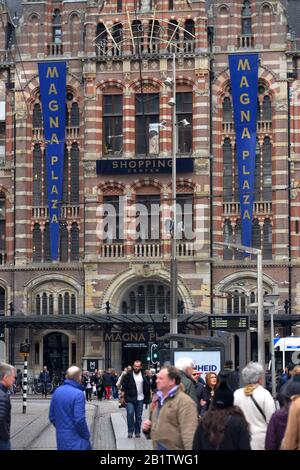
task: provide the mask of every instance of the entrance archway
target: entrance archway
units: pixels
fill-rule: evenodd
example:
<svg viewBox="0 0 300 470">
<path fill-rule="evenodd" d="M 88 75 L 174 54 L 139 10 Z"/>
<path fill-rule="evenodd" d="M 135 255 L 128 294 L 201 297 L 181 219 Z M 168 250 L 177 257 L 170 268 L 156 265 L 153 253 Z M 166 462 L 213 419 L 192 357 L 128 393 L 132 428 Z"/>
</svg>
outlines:
<svg viewBox="0 0 300 470">
<path fill-rule="evenodd" d="M 50 373 L 51 379 L 54 374 L 61 379 L 63 377 L 69 365 L 69 341 L 68 336 L 64 334 L 59 332 L 48 333 L 44 338 L 43 345 L 43 365 L 46 365 Z"/>
</svg>

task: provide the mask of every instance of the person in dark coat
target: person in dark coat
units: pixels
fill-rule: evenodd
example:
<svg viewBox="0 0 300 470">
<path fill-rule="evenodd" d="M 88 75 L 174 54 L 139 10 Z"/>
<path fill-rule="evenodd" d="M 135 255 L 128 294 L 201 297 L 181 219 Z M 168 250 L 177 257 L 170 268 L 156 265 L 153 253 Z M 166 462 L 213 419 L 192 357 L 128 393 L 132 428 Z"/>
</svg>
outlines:
<svg viewBox="0 0 300 470">
<path fill-rule="evenodd" d="M 150 393 L 150 387 L 149 383 L 142 372 L 142 366 L 141 361 L 138 360 L 133 363 L 133 371 L 125 374 L 122 383 L 122 392 L 123 390 L 126 404 L 128 432 L 128 438 L 132 438 L 135 431 L 135 438 L 140 438 L 141 430 L 141 424 L 144 400 L 147 400 Z"/>
<path fill-rule="evenodd" d="M 85 399 L 83 386 L 81 384 L 81 371 L 77 366 L 72 366 L 67 370 L 65 383 L 56 389 L 52 397 L 49 414 L 49 419 L 56 429 L 57 450 L 91 450 L 90 437 L 90 433 L 87 424 L 85 414 Z"/>
<path fill-rule="evenodd" d="M 111 389 L 113 382 L 112 377 L 110 371 L 106 370 L 105 369 L 103 376 L 103 386 L 105 389 L 105 399 L 108 400 L 110 399 Z"/>
<path fill-rule="evenodd" d="M 233 405 L 234 397 L 232 392 L 225 381 L 221 381 L 216 389 L 213 400 L 212 408 L 208 410 L 199 424 L 194 437 L 193 446 L 193 450 L 199 451 L 202 450 L 251 450 L 250 443 L 250 436 L 247 423 L 242 411 L 237 407 Z"/>
<path fill-rule="evenodd" d="M 48 386 L 50 382 L 50 375 L 48 371 L 46 366 L 44 366 L 43 369 L 40 374 L 39 379 L 42 385 L 42 397 L 45 396 L 46 399 L 48 391 Z"/>
<path fill-rule="evenodd" d="M 279 450 L 284 436 L 287 425 L 289 410 L 291 402 L 291 397 L 294 395 L 300 395 L 300 377 L 295 378 L 294 376 L 284 384 L 279 393 L 280 395 L 280 402 L 284 403 L 281 409 L 274 412 L 272 416 L 268 425 L 266 436 L 265 445 L 266 450 Z"/>
<path fill-rule="evenodd" d="M 175 367 L 180 371 L 181 383 L 183 384 L 185 393 L 192 398 L 192 400 L 196 403 L 198 412 L 200 413 L 200 406 L 198 398 L 196 392 L 196 384 L 192 376 L 194 369 L 194 363 L 192 359 L 188 357 L 181 357 L 175 362 Z"/>
<path fill-rule="evenodd" d="M 223 368 L 219 374 L 220 379 L 226 380 L 228 386 L 231 390 L 234 393 L 239 387 L 239 374 L 233 367 L 233 361 L 231 360 L 226 360 Z"/>
<path fill-rule="evenodd" d="M 4 363 L 0 363 L 0 450 L 11 450 L 10 437 L 11 411 L 11 407 L 9 395 L 9 389 L 13 386 L 15 379 L 15 371 L 14 367 L 8 364 Z"/>
</svg>

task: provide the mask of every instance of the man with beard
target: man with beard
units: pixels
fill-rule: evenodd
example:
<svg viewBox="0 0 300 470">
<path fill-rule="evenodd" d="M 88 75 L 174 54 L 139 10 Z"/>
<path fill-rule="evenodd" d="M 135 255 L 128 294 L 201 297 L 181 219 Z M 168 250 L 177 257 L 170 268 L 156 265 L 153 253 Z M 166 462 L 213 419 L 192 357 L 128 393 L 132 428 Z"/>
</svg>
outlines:
<svg viewBox="0 0 300 470">
<path fill-rule="evenodd" d="M 150 387 L 149 383 L 142 373 L 142 365 L 140 360 L 136 360 L 133 365 L 133 371 L 126 374 L 123 379 L 122 386 L 122 390 L 124 394 L 126 404 L 128 432 L 128 438 L 132 438 L 134 432 L 136 438 L 140 438 L 142 414 L 144 402 L 149 404 L 150 398 Z"/>
</svg>

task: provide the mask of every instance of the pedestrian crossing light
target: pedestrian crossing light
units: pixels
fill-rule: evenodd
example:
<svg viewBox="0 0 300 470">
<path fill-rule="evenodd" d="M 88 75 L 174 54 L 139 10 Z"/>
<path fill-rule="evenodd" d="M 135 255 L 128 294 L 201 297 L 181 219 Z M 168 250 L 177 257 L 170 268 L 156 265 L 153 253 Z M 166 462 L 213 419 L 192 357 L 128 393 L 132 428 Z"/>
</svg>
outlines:
<svg viewBox="0 0 300 470">
<path fill-rule="evenodd" d="M 150 362 L 151 360 L 151 356 L 149 352 L 147 355 L 147 362 Z"/>
<path fill-rule="evenodd" d="M 157 364 L 159 360 L 159 354 L 158 345 L 156 344 L 152 344 L 151 347 L 151 361 L 153 364 Z"/>
</svg>

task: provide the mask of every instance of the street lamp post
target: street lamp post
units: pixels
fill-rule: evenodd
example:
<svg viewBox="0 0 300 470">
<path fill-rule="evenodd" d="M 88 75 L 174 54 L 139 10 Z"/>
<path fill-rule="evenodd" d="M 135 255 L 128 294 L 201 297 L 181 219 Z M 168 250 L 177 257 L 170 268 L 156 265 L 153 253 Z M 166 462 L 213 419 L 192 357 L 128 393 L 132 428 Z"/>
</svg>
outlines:
<svg viewBox="0 0 300 470">
<path fill-rule="evenodd" d="M 170 235 L 171 233 L 171 258 L 170 273 L 171 287 L 170 294 L 171 299 L 170 306 L 170 334 L 178 334 L 178 318 L 177 295 L 177 264 L 176 241 L 176 164 L 177 142 L 176 117 L 176 55 L 173 53 L 172 61 L 173 75 L 171 80 L 167 78 L 165 84 L 172 87 L 173 94 L 168 104 L 172 107 L 172 221 Z M 170 340 L 170 348 L 177 348 L 177 341 Z"/>
<path fill-rule="evenodd" d="M 257 316 L 258 338 L 258 361 L 263 367 L 265 370 L 265 355 L 264 332 L 264 323 L 263 300 L 263 291 L 262 268 L 262 250 L 238 244 L 221 242 L 215 242 L 214 245 L 219 246 L 224 246 L 229 248 L 233 248 L 246 253 L 257 255 Z"/>
<path fill-rule="evenodd" d="M 270 303 L 269 304 L 267 303 L 263 304 L 266 306 L 270 306 L 270 347 L 271 369 L 271 375 L 272 391 L 272 395 L 275 400 L 276 397 L 276 380 L 275 363 L 274 340 L 275 333 L 274 332 L 274 315 L 275 303 L 277 299 L 281 296 L 274 294 L 266 294 L 263 299 Z"/>
</svg>

